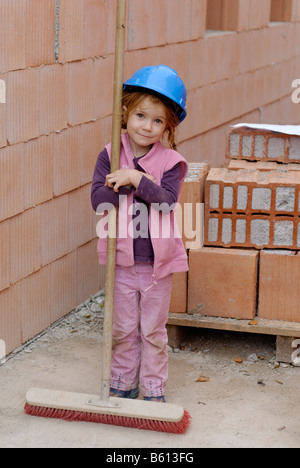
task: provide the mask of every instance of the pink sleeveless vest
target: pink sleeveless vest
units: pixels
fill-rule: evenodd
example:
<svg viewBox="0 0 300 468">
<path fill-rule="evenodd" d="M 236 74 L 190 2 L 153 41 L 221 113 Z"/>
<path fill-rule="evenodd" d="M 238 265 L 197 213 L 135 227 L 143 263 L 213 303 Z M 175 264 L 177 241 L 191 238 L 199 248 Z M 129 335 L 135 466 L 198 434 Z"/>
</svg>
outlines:
<svg viewBox="0 0 300 468">
<path fill-rule="evenodd" d="M 174 211 L 165 214 L 150 205 L 149 216 L 149 227 L 154 254 L 153 281 L 164 277 L 172 273 L 186 271 L 188 270 L 187 254 L 181 238 L 175 218 Z M 178 163 L 180 163 L 181 173 L 179 192 L 178 197 L 179 197 L 188 168 L 187 162 L 180 154 L 173 150 L 166 148 L 162 143 L 158 142 L 152 147 L 149 153 L 140 160 L 139 164 L 146 172 L 154 177 L 158 185 L 160 185 L 164 172 L 170 170 Z M 130 225 L 132 220 L 131 209 L 133 202 L 133 192 L 126 196 L 121 196 L 118 214 L 118 222 L 116 264 L 123 266 L 132 266 L 134 263 L 133 240 Z M 129 142 L 129 138 L 127 132 L 121 136 L 122 143 L 121 147 L 120 162 L 120 167 L 135 168 L 133 161 L 134 157 Z M 98 246 L 99 264 L 106 264 L 107 239 L 103 236 L 99 236 Z M 106 147 L 109 157 L 111 156 L 111 143 Z"/>
</svg>

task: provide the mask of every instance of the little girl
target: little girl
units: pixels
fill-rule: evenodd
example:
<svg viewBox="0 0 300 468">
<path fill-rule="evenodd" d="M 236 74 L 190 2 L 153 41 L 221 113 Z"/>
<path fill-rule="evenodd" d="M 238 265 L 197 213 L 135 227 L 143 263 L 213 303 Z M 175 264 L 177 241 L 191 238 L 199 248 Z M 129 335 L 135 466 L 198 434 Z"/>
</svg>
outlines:
<svg viewBox="0 0 300 468">
<path fill-rule="evenodd" d="M 173 273 L 188 270 L 187 255 L 177 228 L 174 212 L 188 168 L 185 160 L 175 149 L 175 128 L 186 116 L 186 87 L 175 71 L 163 65 L 141 68 L 124 84 L 123 109 L 123 128 L 127 130 L 121 137 L 120 170 L 110 173 L 111 143 L 99 154 L 94 173 L 91 193 L 92 207 L 100 214 L 109 206 L 119 206 L 118 213 L 119 227 L 117 241 L 113 328 L 113 340 L 110 395 L 126 398 L 137 398 L 140 387 L 145 400 L 164 402 L 165 389 L 168 377 L 167 333 L 166 326 L 171 295 Z M 106 264 L 106 236 L 99 236 L 98 251 L 100 264 Z M 161 143 L 166 137 L 169 149 Z M 124 236 L 124 224 L 127 230 Z"/>
</svg>

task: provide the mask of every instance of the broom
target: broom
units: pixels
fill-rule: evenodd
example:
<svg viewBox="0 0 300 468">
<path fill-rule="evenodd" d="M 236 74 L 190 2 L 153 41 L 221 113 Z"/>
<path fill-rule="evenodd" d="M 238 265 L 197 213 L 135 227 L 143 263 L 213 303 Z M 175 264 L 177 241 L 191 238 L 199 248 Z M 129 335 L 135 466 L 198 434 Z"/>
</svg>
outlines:
<svg viewBox="0 0 300 468">
<path fill-rule="evenodd" d="M 141 400 L 133 400 L 109 396 L 112 346 L 112 333 L 114 288 L 116 245 L 117 209 L 109 211 L 107 257 L 105 291 L 105 305 L 103 339 L 102 368 L 100 395 L 92 395 L 36 388 L 29 389 L 26 395 L 25 413 L 30 415 L 48 418 L 57 418 L 69 421 L 86 421 L 155 431 L 181 434 L 185 432 L 190 424 L 190 416 L 186 410 L 175 405 Z M 112 136 L 111 172 L 119 169 L 120 161 L 120 147 L 122 103 L 125 32 L 126 0 L 118 0 L 117 5 L 114 81 L 113 121 Z"/>
</svg>

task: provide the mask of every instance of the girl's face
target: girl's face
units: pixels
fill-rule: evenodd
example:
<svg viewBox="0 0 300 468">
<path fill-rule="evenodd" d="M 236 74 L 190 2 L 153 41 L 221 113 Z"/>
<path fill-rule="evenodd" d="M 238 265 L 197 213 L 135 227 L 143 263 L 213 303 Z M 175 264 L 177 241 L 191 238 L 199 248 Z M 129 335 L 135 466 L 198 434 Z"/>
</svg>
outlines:
<svg viewBox="0 0 300 468">
<path fill-rule="evenodd" d="M 127 130 L 129 135 L 131 147 L 136 158 L 137 157 L 145 155 L 151 148 L 153 144 L 161 140 L 167 125 L 167 116 L 165 106 L 161 103 L 152 101 L 151 98 L 147 97 L 129 114 L 127 121 Z"/>
</svg>

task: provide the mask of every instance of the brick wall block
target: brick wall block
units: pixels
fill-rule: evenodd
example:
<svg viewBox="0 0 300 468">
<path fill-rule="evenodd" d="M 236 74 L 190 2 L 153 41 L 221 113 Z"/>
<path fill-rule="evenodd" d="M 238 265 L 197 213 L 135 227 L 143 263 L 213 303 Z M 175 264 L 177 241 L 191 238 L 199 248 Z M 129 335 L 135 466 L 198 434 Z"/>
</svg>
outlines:
<svg viewBox="0 0 300 468">
<path fill-rule="evenodd" d="M 68 211 L 66 219 L 68 234 L 68 246 L 70 251 L 78 248 L 96 237 L 96 232 L 94 229 L 94 223 L 95 215 L 91 207 L 90 196 L 91 186 L 90 184 L 73 191 L 68 194 Z"/>
<path fill-rule="evenodd" d="M 16 216 L 10 220 L 11 224 L 11 283 L 14 283 L 40 269 L 41 262 L 41 243 L 40 245 L 41 232 L 40 205 Z"/>
<path fill-rule="evenodd" d="M 204 203 L 204 193 L 205 181 L 211 165 L 207 162 L 203 162 L 201 163 L 189 163 L 189 171 L 183 185 L 178 207 L 176 211 L 177 222 L 184 244 L 187 249 L 196 248 L 200 248 L 203 244 L 203 225 Z"/>
<path fill-rule="evenodd" d="M 92 59 L 84 60 L 70 63 L 67 65 L 69 74 L 68 83 L 68 123 L 73 126 L 90 121 L 94 118 L 94 81 L 93 79 L 94 63 Z"/>
<path fill-rule="evenodd" d="M 17 348 L 22 345 L 21 322 L 21 312 L 24 313 L 24 303 L 22 300 L 22 292 L 20 286 L 20 282 L 3 291 L 0 294 L 0 338 L 4 343 L 6 356 Z"/>
<path fill-rule="evenodd" d="M 101 118 L 108 115 L 112 114 L 113 90 L 114 62 L 114 55 L 110 55 L 104 58 L 98 58 L 94 60 L 93 68 L 92 85 L 92 93 L 91 97 L 93 106 L 93 109 L 89 111 L 92 112 L 94 118 Z"/>
<path fill-rule="evenodd" d="M 77 252 L 75 251 L 59 259 L 51 264 L 51 292 L 52 296 L 51 313 L 51 323 L 55 322 L 74 309 L 77 305 L 76 286 L 77 286 L 76 279 Z"/>
<path fill-rule="evenodd" d="M 109 141 L 111 118 L 106 118 L 96 120 L 98 121 L 82 124 L 79 133 L 79 166 L 80 184 L 81 186 L 91 182 L 97 159 L 100 152 Z"/>
<path fill-rule="evenodd" d="M 83 53 L 84 57 L 90 57 L 104 55 L 107 51 L 107 38 L 108 34 L 107 31 L 108 25 L 107 20 L 108 12 L 111 8 L 110 2 L 106 2 L 105 0 L 85 0 L 84 5 L 84 15 L 83 38 Z"/>
<path fill-rule="evenodd" d="M 6 124 L 6 95 L 7 91 L 6 86 L 6 75 L 4 75 L 0 73 L 0 124 L 0 148 L 4 147 L 7 145 Z"/>
<path fill-rule="evenodd" d="M 179 273 L 175 273 L 173 276 L 172 292 L 171 296 L 170 309 L 169 309 L 171 313 L 187 313 L 187 284 L 188 274 L 185 272 L 181 272 Z"/>
<path fill-rule="evenodd" d="M 40 136 L 40 123 L 39 108 L 40 104 L 39 85 L 39 73 L 37 68 L 29 69 L 12 72 L 7 74 L 7 107 L 6 112 L 7 138 L 10 144 L 14 144 L 21 141 L 25 141 Z"/>
<path fill-rule="evenodd" d="M 67 128 L 68 120 L 68 67 L 59 64 L 41 67 L 39 71 L 40 91 L 39 101 L 40 105 L 39 109 L 40 115 L 40 134 L 46 134 L 57 130 L 61 130 Z"/>
<path fill-rule="evenodd" d="M 260 256 L 259 294 L 258 317 L 269 320 L 280 320 L 296 322 L 300 322 L 300 317 L 299 304 L 300 300 L 299 279 L 300 257 L 299 252 L 278 250 L 272 251 L 261 251 Z"/>
<path fill-rule="evenodd" d="M 275 161 L 287 163 L 293 162 L 298 163 L 300 162 L 300 137 L 281 133 L 274 134 L 274 132 L 259 130 L 261 129 L 249 129 L 245 127 L 233 128 L 228 134 L 228 137 L 226 151 L 226 158 L 231 159 L 245 159 L 255 161 Z"/>
<path fill-rule="evenodd" d="M 41 265 L 44 266 L 61 257 L 70 251 L 69 245 L 68 217 L 68 195 L 63 195 L 43 204 L 41 208 Z"/>
<path fill-rule="evenodd" d="M 79 137 L 80 126 L 75 126 L 61 132 L 51 134 L 53 154 L 53 177 L 54 195 L 58 196 L 77 188 L 80 184 L 80 177 L 79 170 L 80 166 Z"/>
<path fill-rule="evenodd" d="M 45 64 L 54 63 L 54 42 L 55 30 L 54 26 L 55 22 L 55 0 L 43 0 L 43 3 L 38 0 L 26 0 L 26 27 L 25 60 L 26 68 Z"/>
<path fill-rule="evenodd" d="M 33 207 L 53 198 L 53 149 L 52 147 L 53 139 L 47 136 L 43 136 L 39 138 L 29 141 L 23 145 L 24 151 L 22 155 L 24 171 L 22 176 L 26 182 L 24 185 L 24 203 L 25 209 Z"/>
<path fill-rule="evenodd" d="M 11 272 L 11 237 L 10 220 L 7 220 L 0 223 L 0 239 L 1 251 L 0 274 L 0 291 L 10 286 Z"/>
<path fill-rule="evenodd" d="M 156 46 L 163 45 L 166 43 L 166 29 L 167 7 L 168 2 L 162 2 L 159 0 L 153 0 L 150 2 L 142 2 L 139 0 L 130 0 L 128 7 L 128 50 L 139 49 Z"/>
<path fill-rule="evenodd" d="M 26 43 L 25 39 L 26 35 L 26 0 L 2 0 L 0 6 L 0 71 L 5 72 L 11 70 L 23 68 L 25 67 L 25 47 Z"/>
<path fill-rule="evenodd" d="M 196 2 L 192 0 L 167 0 L 167 34 L 166 41 L 169 43 L 181 42 L 195 40 L 204 35 L 205 28 L 206 8 L 206 2 L 202 0 Z"/>
<path fill-rule="evenodd" d="M 84 0 L 65 0 L 60 2 L 59 17 L 59 61 L 62 62 L 81 60 L 83 57 L 84 31 L 84 10 L 85 4 Z"/>
<path fill-rule="evenodd" d="M 254 29 L 268 27 L 270 20 L 271 4 L 271 0 L 266 0 L 262 2 L 258 0 L 253 0 L 249 2 L 249 29 Z"/>
<path fill-rule="evenodd" d="M 217 211 L 219 212 L 242 213 L 249 215 L 260 213 L 268 214 L 274 216 L 286 214 L 297 217 L 300 210 L 300 171 L 274 171 L 270 170 L 266 171 L 242 170 L 233 171 L 226 169 L 218 169 L 213 168 L 210 171 L 205 183 L 206 191 L 206 207 L 208 212 Z"/>
<path fill-rule="evenodd" d="M 76 276 L 76 281 L 77 285 L 76 290 L 76 303 L 80 304 L 90 296 L 102 289 L 105 282 L 105 266 L 99 265 L 97 251 L 97 245 L 98 239 L 94 239 L 94 240 L 78 248 L 77 253 Z"/>
<path fill-rule="evenodd" d="M 274 171 L 283 172 L 300 171 L 300 165 L 296 163 L 286 163 L 284 164 L 275 162 L 263 161 L 259 161 L 237 160 L 232 160 L 229 162 L 228 169 L 231 171 L 239 170 L 254 171 Z"/>
<path fill-rule="evenodd" d="M 0 149 L 0 220 L 4 220 L 17 214 L 23 211 L 25 207 L 25 180 L 24 176 L 25 172 L 24 160 L 24 142 L 16 145 L 10 146 Z"/>
<path fill-rule="evenodd" d="M 284 248 L 300 250 L 300 224 L 297 217 L 279 216 L 275 218 L 271 216 L 257 215 L 248 216 L 244 215 L 220 214 L 215 214 L 211 213 L 205 220 L 204 245 L 209 246 L 237 247 L 262 249 L 263 248 Z"/>
<path fill-rule="evenodd" d="M 256 313 L 257 281 L 258 252 L 250 250 L 209 248 L 205 247 L 198 250 L 190 250 L 189 261 L 190 268 L 188 278 L 188 313 L 193 314 L 200 314 L 206 316 L 252 319 Z"/>
<path fill-rule="evenodd" d="M 51 315 L 51 308 L 55 298 L 51 286 L 51 267 L 46 267 L 29 276 L 18 283 L 22 296 L 21 313 L 22 344 L 29 340 L 52 324 Z"/>
</svg>

